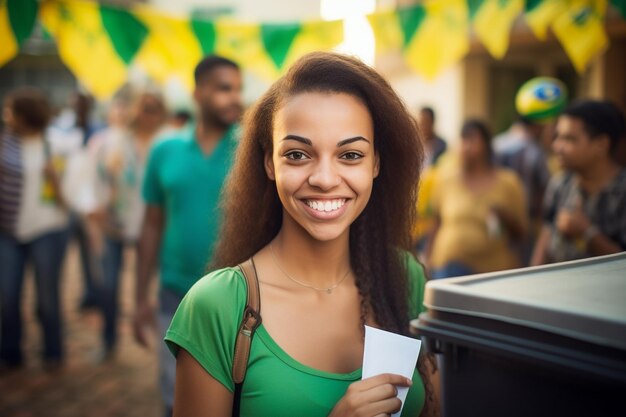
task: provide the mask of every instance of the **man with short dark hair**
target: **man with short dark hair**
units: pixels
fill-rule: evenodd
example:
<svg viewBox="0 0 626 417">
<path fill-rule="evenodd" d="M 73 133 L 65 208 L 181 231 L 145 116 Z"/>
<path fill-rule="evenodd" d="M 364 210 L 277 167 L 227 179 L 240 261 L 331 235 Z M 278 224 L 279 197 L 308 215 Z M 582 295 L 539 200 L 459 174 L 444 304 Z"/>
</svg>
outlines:
<svg viewBox="0 0 626 417">
<path fill-rule="evenodd" d="M 151 279 L 158 258 L 161 285 L 158 327 L 163 337 L 179 303 L 192 285 L 207 272 L 205 268 L 211 258 L 219 227 L 219 197 L 224 180 L 230 168 L 236 145 L 236 124 L 242 113 L 241 93 L 242 83 L 239 67 L 233 61 L 217 56 L 208 56 L 196 66 L 194 98 L 199 111 L 197 124 L 155 144 L 149 155 L 143 186 L 143 195 L 146 202 L 146 211 L 138 248 L 136 306 L 134 321 L 135 338 L 143 347 L 148 345 L 144 328 L 157 326 L 154 308 L 148 302 Z M 167 415 L 171 415 L 175 377 L 175 359 L 160 344 L 161 388 Z"/>
<path fill-rule="evenodd" d="M 570 105 L 559 117 L 556 128 L 556 137 L 553 143 L 553 149 L 565 171 L 551 180 L 544 200 L 544 225 L 535 249 L 532 261 L 533 265 L 571 260 L 620 252 L 626 250 L 626 170 L 619 165 L 614 157 L 620 141 L 625 139 L 626 125 L 623 114 L 611 103 L 600 101 L 582 101 Z"/>
<path fill-rule="evenodd" d="M 424 142 L 425 154 L 425 168 L 436 164 L 440 156 L 446 151 L 447 147 L 445 140 L 444 140 L 436 134 L 434 127 L 435 123 L 435 111 L 430 107 L 425 106 L 421 108 L 418 114 L 418 125 Z"/>
</svg>

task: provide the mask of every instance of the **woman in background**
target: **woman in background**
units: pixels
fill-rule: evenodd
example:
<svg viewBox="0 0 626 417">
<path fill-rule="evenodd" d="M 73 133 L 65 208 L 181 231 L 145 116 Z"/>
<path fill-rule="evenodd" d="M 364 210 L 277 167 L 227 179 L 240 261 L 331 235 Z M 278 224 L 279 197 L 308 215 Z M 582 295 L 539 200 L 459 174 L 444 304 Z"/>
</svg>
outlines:
<svg viewBox="0 0 626 417">
<path fill-rule="evenodd" d="M 42 328 L 44 345 L 43 354 L 44 367 L 52 370 L 61 366 L 64 356 L 62 341 L 62 323 L 59 292 L 62 265 L 67 241 L 68 216 L 62 195 L 59 177 L 63 161 L 55 155 L 44 134 L 50 118 L 50 108 L 45 94 L 34 88 L 23 87 L 15 90 L 6 97 L 3 110 L 3 118 L 6 128 L 1 137 L 0 148 L 0 265 L 0 362 L 7 368 L 23 366 L 24 359 L 21 347 L 22 332 L 21 299 L 25 270 L 28 264 L 33 266 L 36 284 L 37 314 Z"/>
<path fill-rule="evenodd" d="M 163 98 L 160 94 L 150 91 L 138 93 L 129 107 L 118 99 L 110 110 L 111 125 L 106 129 L 96 134 L 89 144 L 90 164 L 96 172 L 91 173 L 89 184 L 92 188 L 90 193 L 94 198 L 91 206 L 84 207 L 87 216 L 93 249 L 100 260 L 96 287 L 104 319 L 102 360 L 111 358 L 117 343 L 118 298 L 120 274 L 124 260 L 124 248 L 128 246 L 135 248 L 143 219 L 144 203 L 140 194 L 148 151 L 153 141 L 160 133 L 166 119 L 167 113 Z M 123 109 L 128 109 L 130 114 L 128 118 L 123 117 Z"/>
<path fill-rule="evenodd" d="M 494 163 L 490 132 L 483 122 L 476 120 L 467 120 L 461 129 L 460 158 L 460 169 L 445 171 L 438 176 L 432 188 L 431 204 L 437 219 L 432 241 L 428 253 L 428 262 L 433 279 L 509 269 L 520 266 L 519 254 L 513 247 L 514 243 L 519 243 L 525 234 L 527 225 L 525 197 L 522 184 L 513 171 L 497 167 Z"/>
</svg>

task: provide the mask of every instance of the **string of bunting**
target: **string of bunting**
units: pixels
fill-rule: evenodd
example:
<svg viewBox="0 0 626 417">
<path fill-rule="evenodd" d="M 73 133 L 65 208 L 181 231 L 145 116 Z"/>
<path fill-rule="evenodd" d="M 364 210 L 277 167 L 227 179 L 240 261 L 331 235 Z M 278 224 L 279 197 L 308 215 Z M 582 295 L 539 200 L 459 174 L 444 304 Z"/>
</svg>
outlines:
<svg viewBox="0 0 626 417">
<path fill-rule="evenodd" d="M 310 51 L 332 49 L 343 41 L 343 22 L 322 20 L 287 23 L 257 23 L 238 20 L 227 17 L 208 20 L 193 16 L 175 17 L 147 5 L 119 8 L 92 1 L 64 0 L 0 0 L 0 68 L 15 57 L 37 23 L 41 24 L 46 34 L 55 40 L 62 60 L 88 90 L 100 99 L 109 97 L 125 83 L 131 66 L 138 66 L 158 83 L 176 75 L 189 90 L 193 86 L 193 68 L 203 55 L 215 53 L 228 57 L 241 64 L 243 68 L 269 80 L 275 79 L 297 58 Z M 626 20 L 626 0 L 505 0 L 425 0 L 413 6 L 372 13 L 367 18 L 373 30 L 378 54 L 401 50 L 409 68 L 430 80 L 442 71 L 468 54 L 471 31 L 495 59 L 502 59 L 508 50 L 511 28 L 521 13 L 538 40 L 545 41 L 550 28 L 562 46 L 578 72 L 582 72 L 592 60 L 606 49 L 609 42 L 603 23 L 610 5 Z"/>
</svg>

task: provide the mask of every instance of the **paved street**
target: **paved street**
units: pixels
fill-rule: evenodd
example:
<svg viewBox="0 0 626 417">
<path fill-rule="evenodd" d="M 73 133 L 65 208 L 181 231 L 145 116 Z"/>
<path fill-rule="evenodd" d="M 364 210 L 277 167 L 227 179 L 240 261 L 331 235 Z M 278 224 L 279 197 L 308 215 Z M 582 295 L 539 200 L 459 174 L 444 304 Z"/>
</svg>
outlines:
<svg viewBox="0 0 626 417">
<path fill-rule="evenodd" d="M 122 279 L 121 293 L 120 344 L 115 358 L 105 364 L 98 364 L 100 317 L 96 311 L 80 312 L 77 308 L 82 287 L 76 247 L 71 245 L 65 264 L 65 271 L 62 290 L 65 325 L 65 343 L 67 354 L 66 364 L 62 370 L 51 373 L 42 370 L 39 353 L 41 336 L 35 316 L 32 276 L 28 275 L 23 304 L 24 318 L 26 324 L 24 342 L 27 363 L 25 369 L 0 374 L 0 417 L 91 417 L 131 416 L 153 417 L 160 416 L 161 403 L 158 392 L 156 355 L 154 351 L 145 351 L 134 343 L 130 324 L 134 286 L 133 280 L 134 260 L 129 257 Z"/>
</svg>

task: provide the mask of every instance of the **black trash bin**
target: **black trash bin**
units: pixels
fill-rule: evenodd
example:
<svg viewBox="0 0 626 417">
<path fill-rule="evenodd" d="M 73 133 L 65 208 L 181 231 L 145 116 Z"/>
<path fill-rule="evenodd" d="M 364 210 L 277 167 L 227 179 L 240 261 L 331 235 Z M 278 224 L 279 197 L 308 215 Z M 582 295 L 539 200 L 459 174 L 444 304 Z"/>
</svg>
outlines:
<svg viewBox="0 0 626 417">
<path fill-rule="evenodd" d="M 626 251 L 619 254 L 539 267 L 428 282 L 425 295 L 426 312 L 411 323 L 422 337 L 426 350 L 437 354 L 442 380 L 442 413 L 444 417 L 488 416 L 527 417 L 550 416 L 626 416 Z"/>
</svg>

